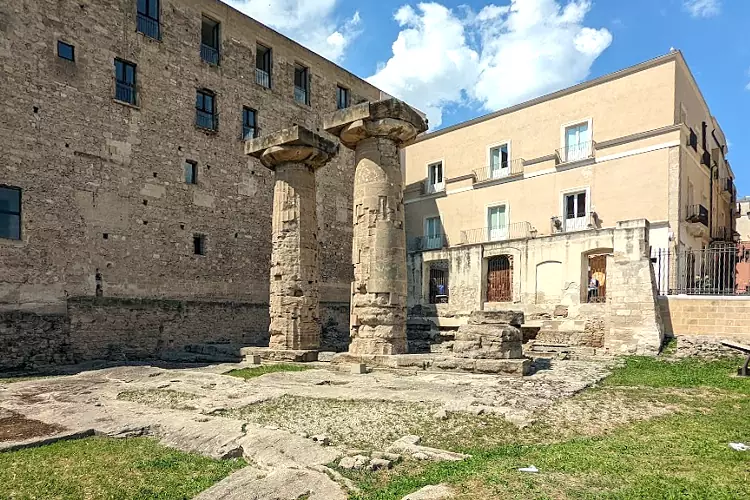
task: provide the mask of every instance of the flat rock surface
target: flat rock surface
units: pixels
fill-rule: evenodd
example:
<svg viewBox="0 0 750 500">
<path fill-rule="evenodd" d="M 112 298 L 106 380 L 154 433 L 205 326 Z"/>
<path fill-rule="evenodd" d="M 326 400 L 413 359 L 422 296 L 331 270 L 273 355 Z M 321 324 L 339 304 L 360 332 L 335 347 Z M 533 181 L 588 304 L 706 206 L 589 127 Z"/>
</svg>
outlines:
<svg viewBox="0 0 750 500">
<path fill-rule="evenodd" d="M 366 374 L 352 374 L 319 368 L 298 372 L 277 372 L 246 380 L 221 374 L 245 364 L 228 364 L 188 369 L 165 369 L 147 366 L 120 367 L 84 372 L 74 375 L 33 380 L 3 385 L 0 389 L 0 424 L 5 418 L 28 424 L 29 434 L 49 435 L 64 430 L 75 432 L 91 429 L 110 436 L 150 435 L 175 448 L 217 458 L 246 457 L 253 466 L 226 479 L 254 485 L 244 489 L 245 496 L 232 496 L 220 489 L 211 498 L 288 498 L 284 496 L 257 496 L 279 484 L 286 484 L 291 499 L 306 495 L 311 499 L 347 498 L 338 484 L 316 468 L 339 460 L 364 432 L 369 451 L 384 450 L 388 442 L 386 430 L 408 435 L 407 429 L 392 429 L 393 422 L 414 412 L 432 422 L 438 422 L 433 415 L 440 409 L 453 413 L 501 415 L 512 421 L 523 421 L 536 411 L 547 409 L 557 400 L 572 395 L 604 377 L 609 371 L 604 363 L 558 361 L 529 377 L 519 378 L 480 374 L 376 371 Z M 331 446 L 320 445 L 307 436 L 324 433 L 331 438 Z M 301 407 L 280 405 L 285 398 L 305 403 Z M 333 437 L 328 429 L 345 429 Z"/>
<path fill-rule="evenodd" d="M 442 484 L 438 485 L 429 485 L 424 487 L 419 490 L 404 497 L 402 500 L 448 500 L 454 496 L 454 491 L 447 485 Z"/>
</svg>

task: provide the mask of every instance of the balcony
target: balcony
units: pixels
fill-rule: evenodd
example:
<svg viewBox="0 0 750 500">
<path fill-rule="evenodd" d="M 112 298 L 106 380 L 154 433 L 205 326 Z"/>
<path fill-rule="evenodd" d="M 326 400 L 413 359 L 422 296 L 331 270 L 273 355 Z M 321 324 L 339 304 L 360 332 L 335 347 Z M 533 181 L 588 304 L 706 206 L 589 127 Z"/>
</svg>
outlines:
<svg viewBox="0 0 750 500">
<path fill-rule="evenodd" d="M 724 178 L 720 178 L 719 181 L 721 191 L 721 195 L 727 202 L 731 202 L 734 200 L 734 196 L 735 191 L 734 184 L 732 179 L 728 177 Z"/>
<path fill-rule="evenodd" d="M 200 128 L 212 131 L 217 131 L 218 127 L 218 117 L 214 114 L 199 110 L 196 110 L 196 126 Z"/>
<path fill-rule="evenodd" d="M 588 141 L 575 144 L 571 144 L 563 148 L 557 149 L 556 153 L 558 164 L 562 164 L 578 162 L 595 158 L 596 143 L 593 141 Z"/>
<path fill-rule="evenodd" d="M 260 127 L 253 127 L 243 126 L 242 140 L 247 141 L 260 136 Z"/>
<path fill-rule="evenodd" d="M 294 98 L 296 102 L 300 104 L 307 105 L 308 103 L 308 93 L 306 89 L 300 87 L 294 86 Z"/>
<path fill-rule="evenodd" d="M 424 193 L 422 194 L 428 195 L 432 194 L 441 193 L 445 191 L 445 182 L 431 183 L 427 181 L 424 186 Z"/>
<path fill-rule="evenodd" d="M 270 73 L 260 68 L 256 68 L 256 83 L 266 88 L 271 88 L 271 82 Z"/>
<path fill-rule="evenodd" d="M 693 224 L 701 224 L 704 226 L 708 227 L 708 220 L 709 216 L 708 209 L 702 205 L 691 205 L 687 207 L 686 222 Z"/>
<path fill-rule="evenodd" d="M 524 172 L 524 160 L 520 158 L 514 160 L 501 162 L 500 164 L 486 167 L 474 170 L 475 183 L 480 183 L 493 181 L 501 179 L 517 177 L 522 176 Z"/>
<path fill-rule="evenodd" d="M 425 236 L 410 238 L 407 247 L 408 251 L 413 252 L 417 252 L 435 250 L 448 247 L 448 242 L 445 235 L 435 235 L 433 236 Z"/>
<path fill-rule="evenodd" d="M 552 234 L 573 232 L 599 228 L 601 222 L 597 213 L 592 211 L 588 213 L 574 217 L 565 218 L 557 216 L 553 216 L 551 219 L 550 233 Z"/>
<path fill-rule="evenodd" d="M 218 48 L 202 43 L 200 47 L 200 51 L 201 59 L 206 62 L 212 65 L 219 65 L 219 52 Z"/>
<path fill-rule="evenodd" d="M 461 245 L 470 244 L 485 243 L 499 241 L 531 238 L 536 236 L 537 232 L 528 222 L 518 222 L 495 228 L 489 228 L 487 227 L 461 231 Z"/>
<path fill-rule="evenodd" d="M 144 14 L 138 13 L 136 20 L 136 30 L 144 35 L 156 40 L 161 40 L 160 25 L 158 20 L 148 17 Z"/>
<path fill-rule="evenodd" d="M 135 87 L 132 85 L 120 82 L 116 82 L 115 99 L 122 102 L 128 103 L 132 105 L 136 105 L 136 94 Z"/>
</svg>

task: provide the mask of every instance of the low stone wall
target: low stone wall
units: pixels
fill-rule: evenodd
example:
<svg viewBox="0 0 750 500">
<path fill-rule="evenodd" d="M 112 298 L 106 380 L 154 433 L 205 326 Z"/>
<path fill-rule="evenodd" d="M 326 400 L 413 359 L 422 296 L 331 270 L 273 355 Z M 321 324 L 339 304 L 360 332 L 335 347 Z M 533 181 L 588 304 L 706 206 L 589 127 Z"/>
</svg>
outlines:
<svg viewBox="0 0 750 500">
<path fill-rule="evenodd" d="M 23 310 L 0 310 L 0 372 L 38 372 L 51 371 L 60 366 L 95 360 L 122 362 L 157 360 L 184 361 L 199 360 L 240 359 L 240 347 L 268 345 L 268 304 L 101 297 L 75 297 L 60 305 L 55 313 Z M 346 351 L 349 340 L 349 306 L 346 302 L 321 303 L 322 345 L 325 350 Z"/>
<path fill-rule="evenodd" d="M 717 296 L 667 296 L 659 298 L 659 305 L 664 325 L 666 335 L 672 337 L 693 336 L 703 336 L 709 338 L 726 338 L 735 340 L 746 344 L 750 343 L 750 297 L 740 296 L 729 296 L 725 297 Z"/>
<path fill-rule="evenodd" d="M 151 299 L 98 298 L 81 297 L 68 300 L 68 313 L 71 335 L 71 352 L 76 362 L 91 360 L 132 361 L 167 358 L 193 344 L 219 344 L 237 346 L 268 345 L 268 305 L 246 303 L 183 301 Z"/>
<path fill-rule="evenodd" d="M 24 311 L 0 311 L 0 372 L 46 370 L 56 365 L 62 365 L 74 362 L 70 342 L 71 338 L 67 316 L 63 313 L 57 314 L 44 313 L 40 314 Z"/>
</svg>

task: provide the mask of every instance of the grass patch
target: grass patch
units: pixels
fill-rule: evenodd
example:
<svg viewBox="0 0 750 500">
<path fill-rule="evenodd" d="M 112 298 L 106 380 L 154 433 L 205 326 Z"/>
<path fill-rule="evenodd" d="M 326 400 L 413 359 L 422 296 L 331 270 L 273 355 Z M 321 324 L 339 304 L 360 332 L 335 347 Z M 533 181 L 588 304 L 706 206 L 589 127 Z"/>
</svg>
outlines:
<svg viewBox="0 0 750 500">
<path fill-rule="evenodd" d="M 428 484 L 451 483 L 464 499 L 590 498 L 635 499 L 647 498 L 684 499 L 750 499 L 750 453 L 731 450 L 727 444 L 733 441 L 750 442 L 750 380 L 735 377 L 737 361 L 703 361 L 696 359 L 666 362 L 650 358 L 629 358 L 623 367 L 618 369 L 597 388 L 586 391 L 580 397 L 594 404 L 602 400 L 611 400 L 614 393 L 623 398 L 623 407 L 652 399 L 656 401 L 678 397 L 681 406 L 678 412 L 623 425 L 600 435 L 567 435 L 565 422 L 560 422 L 562 440 L 545 444 L 539 443 L 550 436 L 550 423 L 534 425 L 507 437 L 504 444 L 487 448 L 471 439 L 466 443 L 474 457 L 464 462 L 421 465 L 414 471 L 410 463 L 399 466 L 386 477 L 378 478 L 370 473 L 353 476 L 363 491 L 355 499 L 398 499 Z M 534 465 L 541 471 L 537 474 L 519 473 L 516 468 Z M 712 397 L 700 397 L 704 392 Z"/>
<path fill-rule="evenodd" d="M 299 372 L 311 369 L 312 367 L 300 365 L 288 364 L 268 364 L 250 368 L 236 369 L 230 370 L 224 374 L 245 379 L 249 379 L 261 376 L 266 374 L 280 372 Z"/>
<path fill-rule="evenodd" d="M 21 376 L 17 377 L 0 378 L 0 384 L 8 384 L 36 380 L 40 380 L 48 378 L 52 378 L 49 376 Z"/>
<path fill-rule="evenodd" d="M 102 438 L 89 438 L 79 440 L 59 442 L 51 445 L 0 454 L 0 498 L 112 499 L 117 498 L 148 499 L 178 499 L 191 498 L 246 464 L 242 459 L 219 461 L 167 448 L 148 438 L 118 439 Z"/>
</svg>

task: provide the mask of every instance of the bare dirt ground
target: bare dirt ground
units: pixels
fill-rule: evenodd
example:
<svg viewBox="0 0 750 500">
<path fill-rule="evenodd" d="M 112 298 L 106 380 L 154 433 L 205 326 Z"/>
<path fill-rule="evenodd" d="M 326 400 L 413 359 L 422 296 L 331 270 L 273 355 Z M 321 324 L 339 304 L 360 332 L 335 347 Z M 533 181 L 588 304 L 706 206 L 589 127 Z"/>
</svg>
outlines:
<svg viewBox="0 0 750 500">
<path fill-rule="evenodd" d="M 536 419 L 578 416 L 583 420 L 622 413 L 622 406 L 613 401 L 611 407 L 593 412 L 583 404 L 554 405 L 602 379 L 610 370 L 605 362 L 556 361 L 530 377 L 518 378 L 475 374 L 377 371 L 360 375 L 330 370 L 324 363 L 314 370 L 272 373 L 248 380 L 222 375 L 227 371 L 242 365 L 220 365 L 197 369 L 164 369 L 145 366 L 112 368 L 63 377 L 32 380 L 0 386 L 0 411 L 13 412 L 8 418 L 77 431 L 92 429 L 111 436 L 150 435 L 169 446 L 214 457 L 244 456 L 251 465 L 226 480 L 230 484 L 267 492 L 274 485 L 287 484 L 284 495 L 293 498 L 306 494 L 312 499 L 346 499 L 346 492 L 325 467 L 356 448 L 371 451 L 384 450 L 389 444 L 406 434 L 422 435 L 422 445 L 450 448 L 460 443 L 462 436 L 503 427 L 523 426 Z M 324 434 L 332 445 L 323 447 L 310 438 Z M 216 489 L 213 498 L 231 498 L 230 489 Z M 0 436 L 3 420 L 9 413 L 0 413 Z M 309 484 L 318 485 L 310 492 Z"/>
<path fill-rule="evenodd" d="M 29 419 L 17 413 L 1 409 L 0 407 L 0 442 L 14 442 L 23 441 L 31 438 L 44 437 L 56 434 L 61 432 L 65 429 L 56 425 L 51 425 L 37 420 Z"/>
</svg>

